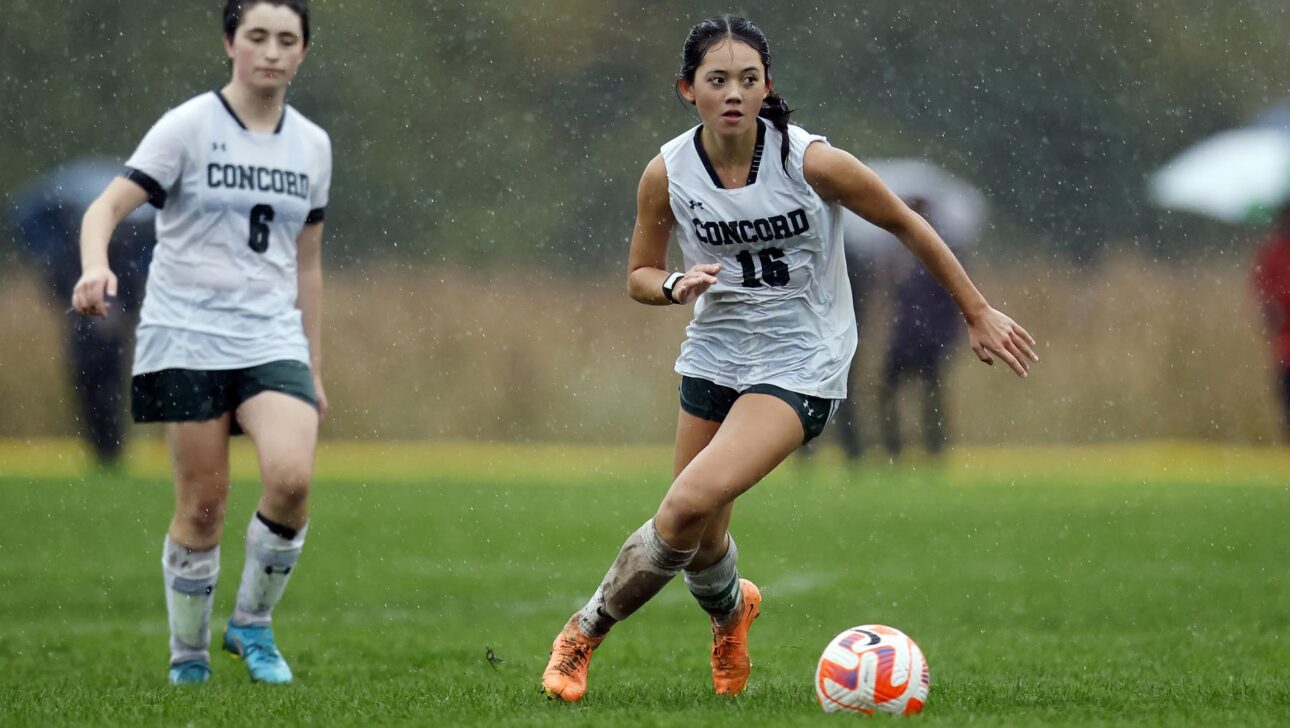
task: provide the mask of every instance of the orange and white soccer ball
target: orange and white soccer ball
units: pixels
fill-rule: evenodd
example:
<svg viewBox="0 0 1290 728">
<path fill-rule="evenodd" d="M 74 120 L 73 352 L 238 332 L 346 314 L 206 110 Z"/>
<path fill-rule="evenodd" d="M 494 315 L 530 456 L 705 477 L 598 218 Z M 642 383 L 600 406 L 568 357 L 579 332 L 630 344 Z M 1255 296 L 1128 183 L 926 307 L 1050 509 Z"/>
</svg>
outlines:
<svg viewBox="0 0 1290 728">
<path fill-rule="evenodd" d="M 898 629 L 882 625 L 862 625 L 846 630 L 833 639 L 825 649 L 818 663 L 815 678 L 815 687 L 820 706 L 827 712 L 857 712 L 867 714 L 880 712 L 910 716 L 921 711 L 927 700 L 930 683 L 930 675 L 924 655 L 915 642 Z"/>
</svg>

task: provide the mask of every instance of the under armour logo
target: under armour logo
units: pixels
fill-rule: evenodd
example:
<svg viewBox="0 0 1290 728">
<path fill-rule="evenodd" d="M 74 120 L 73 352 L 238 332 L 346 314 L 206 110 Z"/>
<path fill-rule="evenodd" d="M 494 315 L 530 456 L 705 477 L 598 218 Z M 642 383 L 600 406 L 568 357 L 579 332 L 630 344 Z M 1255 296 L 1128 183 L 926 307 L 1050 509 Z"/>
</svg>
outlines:
<svg viewBox="0 0 1290 728">
<path fill-rule="evenodd" d="M 705 209 L 702 202 L 693 200 L 690 200 L 688 203 L 690 209 L 693 210 L 696 208 Z"/>
<path fill-rule="evenodd" d="M 212 151 L 227 151 L 225 143 L 221 142 L 212 142 Z"/>
</svg>

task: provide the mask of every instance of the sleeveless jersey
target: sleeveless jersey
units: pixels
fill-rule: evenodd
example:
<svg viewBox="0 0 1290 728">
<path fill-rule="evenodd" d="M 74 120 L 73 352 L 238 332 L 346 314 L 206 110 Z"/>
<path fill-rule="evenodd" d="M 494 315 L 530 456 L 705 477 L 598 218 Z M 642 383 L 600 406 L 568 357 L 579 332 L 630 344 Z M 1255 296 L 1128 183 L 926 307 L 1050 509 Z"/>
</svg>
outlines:
<svg viewBox="0 0 1290 728">
<path fill-rule="evenodd" d="M 677 373 L 708 380 L 741 391 L 754 384 L 773 384 L 797 393 L 831 399 L 845 398 L 847 377 L 857 338 L 841 235 L 841 205 L 824 202 L 804 179 L 803 160 L 807 145 L 827 140 L 790 125 L 786 172 L 781 161 L 781 133 L 759 117 L 758 141 L 747 186 L 735 189 L 722 188 L 699 141 L 700 126 L 686 132 L 660 148 L 668 179 L 670 205 L 677 222 L 672 233 L 682 251 L 686 265 L 720 263 L 719 281 L 698 298 L 676 366 Z"/>
<path fill-rule="evenodd" d="M 165 114 L 149 131 L 127 163 L 126 176 L 144 188 L 155 208 L 157 240 L 140 316 L 133 373 L 142 374 L 170 368 L 217 370 L 244 368 L 284 359 L 309 363 L 308 344 L 297 307 L 297 238 L 306 223 L 322 222 L 328 197 L 332 165 L 329 136 L 288 105 L 274 133 L 249 131 L 218 91 L 195 97 Z"/>
</svg>

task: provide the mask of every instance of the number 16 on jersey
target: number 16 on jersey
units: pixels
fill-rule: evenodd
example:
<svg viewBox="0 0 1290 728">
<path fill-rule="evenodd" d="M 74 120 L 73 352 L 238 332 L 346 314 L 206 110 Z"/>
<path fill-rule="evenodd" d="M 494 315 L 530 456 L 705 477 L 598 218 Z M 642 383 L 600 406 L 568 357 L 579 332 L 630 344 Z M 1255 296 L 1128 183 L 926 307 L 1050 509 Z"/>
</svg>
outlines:
<svg viewBox="0 0 1290 728">
<path fill-rule="evenodd" d="M 757 251 L 757 258 L 756 262 L 751 251 L 746 250 L 736 254 L 736 259 L 740 264 L 742 272 L 742 286 L 748 288 L 756 288 L 761 286 L 763 281 L 769 287 L 779 287 L 787 285 L 790 280 L 790 272 L 787 264 L 782 260 L 785 254 L 782 249 L 771 247 Z M 760 262 L 760 281 L 758 275 L 757 261 Z"/>
</svg>

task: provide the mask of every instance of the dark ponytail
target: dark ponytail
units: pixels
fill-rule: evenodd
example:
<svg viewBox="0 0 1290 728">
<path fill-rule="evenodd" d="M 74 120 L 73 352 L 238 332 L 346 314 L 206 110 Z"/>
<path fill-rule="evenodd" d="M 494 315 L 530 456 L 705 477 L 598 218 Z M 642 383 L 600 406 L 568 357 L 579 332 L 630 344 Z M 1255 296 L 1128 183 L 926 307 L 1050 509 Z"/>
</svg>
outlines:
<svg viewBox="0 0 1290 728">
<path fill-rule="evenodd" d="M 769 121 L 781 134 L 781 145 L 780 152 L 781 162 L 786 174 L 788 173 L 787 160 L 789 152 L 789 136 L 788 132 L 789 118 L 793 110 L 788 105 L 786 101 L 772 90 L 765 100 L 759 112 L 759 116 Z"/>
<path fill-rule="evenodd" d="M 767 79 L 771 77 L 771 61 L 768 42 L 763 32 L 751 22 L 741 17 L 729 15 L 722 15 L 705 19 L 691 28 L 683 45 L 680 68 L 676 78 L 694 84 L 697 69 L 708 51 L 723 40 L 734 39 L 745 43 L 757 51 L 764 67 Z M 789 148 L 789 117 L 793 111 L 780 95 L 772 91 L 764 101 L 758 115 L 768 120 L 781 134 L 781 161 L 786 173 Z"/>
</svg>

